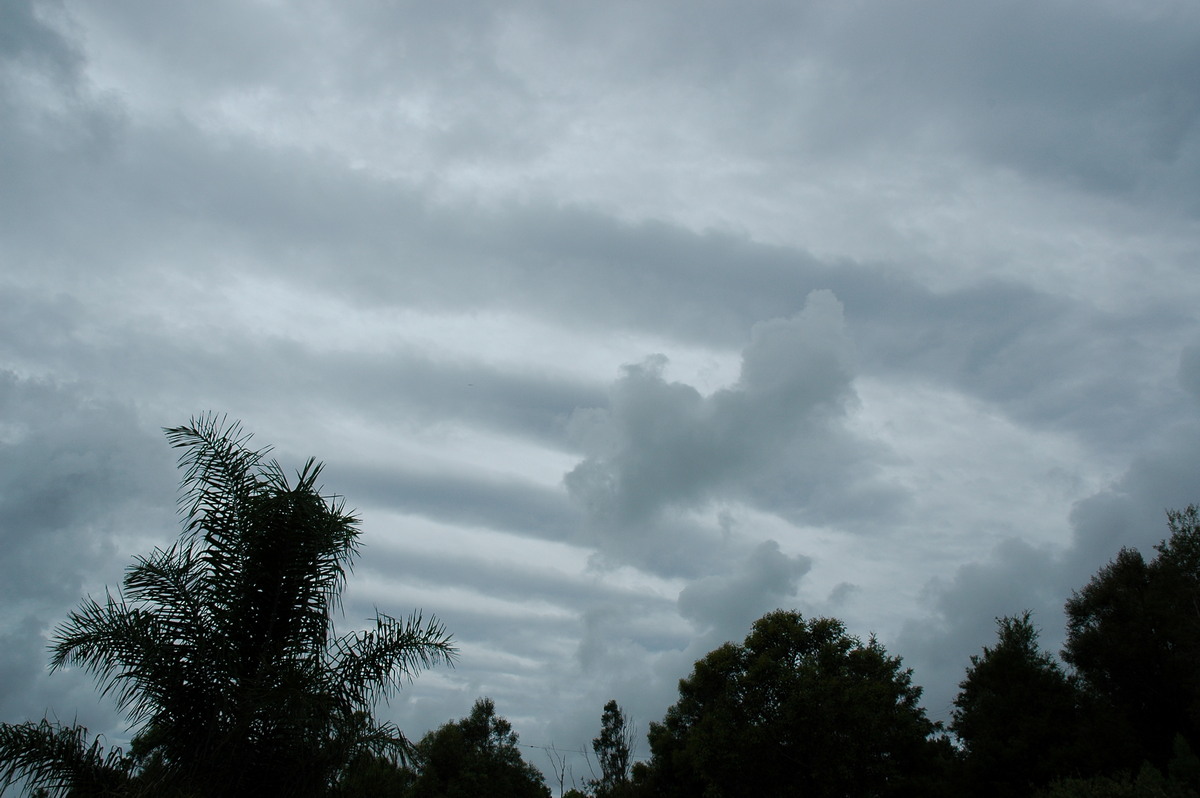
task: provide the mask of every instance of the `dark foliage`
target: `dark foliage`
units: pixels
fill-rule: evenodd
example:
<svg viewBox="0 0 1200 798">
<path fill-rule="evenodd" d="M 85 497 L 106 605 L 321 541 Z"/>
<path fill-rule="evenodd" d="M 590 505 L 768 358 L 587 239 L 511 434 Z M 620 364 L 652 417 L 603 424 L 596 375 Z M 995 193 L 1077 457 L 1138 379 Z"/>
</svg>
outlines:
<svg viewBox="0 0 1200 798">
<path fill-rule="evenodd" d="M 411 798 L 472 798 L 489 795 L 511 798 L 549 798 L 550 792 L 540 771 L 522 758 L 518 745 L 518 736 L 506 719 L 496 715 L 494 702 L 488 697 L 477 700 L 468 716 L 429 733 L 418 743 L 416 749 L 419 772 L 410 791 Z"/>
<path fill-rule="evenodd" d="M 1200 798 L 1200 760 L 1181 737 L 1177 737 L 1173 746 L 1173 756 L 1165 773 L 1146 761 L 1135 773 L 1122 772 L 1111 775 L 1101 775 L 1084 778 L 1070 778 L 1057 781 L 1044 790 L 1037 793 L 1037 798 Z"/>
<path fill-rule="evenodd" d="M 229 796 L 279 794 L 326 795 L 364 755 L 404 759 L 410 748 L 397 727 L 374 720 L 370 709 L 420 669 L 452 661 L 455 652 L 441 623 L 415 614 L 402 621 L 378 614 L 370 630 L 337 636 L 331 620 L 358 546 L 358 519 L 336 498 L 323 495 L 317 483 L 322 467 L 310 459 L 292 482 L 265 450 L 252 450 L 238 424 L 208 415 L 166 432 L 171 445 L 181 450 L 183 535 L 177 544 L 134 560 L 117 595 L 87 600 L 57 629 L 52 646 L 52 668 L 79 667 L 94 674 L 104 694 L 112 694 L 136 730 L 130 755 L 104 754 L 83 742 L 84 730 L 43 724 L 6 725 L 0 740 L 0 780 L 20 779 L 56 794 L 92 794 L 91 782 L 106 777 L 105 794 Z"/>
<path fill-rule="evenodd" d="M 1156 547 L 1157 555 L 1149 564 L 1136 550 L 1125 549 L 1067 602 L 1068 637 L 1063 654 L 1095 696 L 1109 702 L 1128 731 L 1126 736 L 1131 742 L 1122 755 L 1123 765 L 1134 770 L 1145 759 L 1158 769 L 1165 768 L 1171 758 L 1175 736 L 1180 736 L 1194 749 L 1200 740 L 1200 511 L 1191 505 L 1185 510 L 1167 514 L 1171 536 Z"/>
<path fill-rule="evenodd" d="M 614 699 L 606 703 L 602 714 L 600 735 L 592 740 L 592 746 L 601 770 L 600 777 L 589 783 L 595 798 L 620 798 L 630 793 L 630 783 L 633 734 L 626 715 Z"/>
<path fill-rule="evenodd" d="M 669 709 L 664 722 L 650 724 L 651 761 L 636 768 L 635 777 L 644 794 L 671 796 L 863 796 L 928 795 L 945 749 L 932 739 L 937 729 L 918 704 L 921 689 L 912 684 L 910 674 L 873 639 L 866 644 L 848 635 L 839 620 L 820 618 L 807 621 L 796 612 L 776 611 L 757 621 L 743 645 L 725 644 L 697 662 L 691 675 L 680 682 L 680 700 Z"/>
<path fill-rule="evenodd" d="M 1051 655 L 1038 649 L 1038 635 L 1028 611 L 1019 616 L 997 619 L 997 643 L 973 658 L 956 700 L 952 729 L 962 745 L 965 788 L 974 796 L 1023 797 L 1057 779 L 1097 773 L 1109 765 L 1100 732 L 1109 719 L 1061 668 Z"/>
</svg>

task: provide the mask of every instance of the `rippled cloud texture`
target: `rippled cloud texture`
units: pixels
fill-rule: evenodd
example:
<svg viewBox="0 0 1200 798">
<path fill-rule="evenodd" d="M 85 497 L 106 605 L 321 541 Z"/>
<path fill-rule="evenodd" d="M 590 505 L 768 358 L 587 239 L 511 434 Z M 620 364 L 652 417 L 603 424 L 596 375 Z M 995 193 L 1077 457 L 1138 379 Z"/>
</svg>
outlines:
<svg viewBox="0 0 1200 798">
<path fill-rule="evenodd" d="M 836 616 L 906 658 L 934 719 L 944 719 L 969 657 L 992 638 L 994 616 L 1032 609 L 1050 648 L 1062 642 L 1062 601 L 1122 546 L 1148 547 L 1164 535 L 1164 511 L 1200 498 L 1200 11 L 1193 2 L 662 2 L 556 3 L 110 2 L 11 0 L 0 5 L 0 720 L 75 716 L 121 740 L 124 726 L 79 674 L 44 674 L 47 633 L 83 595 L 117 585 L 130 558 L 176 536 L 174 459 L 159 430 L 211 409 L 240 419 L 286 463 L 325 459 L 327 482 L 364 516 L 364 555 L 351 583 L 344 623 L 420 607 L 443 618 L 463 649 L 459 667 L 422 676 L 383 712 L 413 735 L 468 712 L 475 697 L 489 694 L 529 744 L 581 748 L 596 734 L 604 701 L 616 697 L 642 729 L 661 716 L 694 660 L 777 606 Z"/>
</svg>

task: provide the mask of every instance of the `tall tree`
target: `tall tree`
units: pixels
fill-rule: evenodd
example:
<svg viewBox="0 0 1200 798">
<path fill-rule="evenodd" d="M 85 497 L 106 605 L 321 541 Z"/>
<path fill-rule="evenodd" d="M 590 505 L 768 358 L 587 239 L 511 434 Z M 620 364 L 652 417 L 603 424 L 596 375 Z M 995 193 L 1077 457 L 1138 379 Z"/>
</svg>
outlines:
<svg viewBox="0 0 1200 798">
<path fill-rule="evenodd" d="M 951 729 L 962 743 L 966 793 L 978 796 L 1023 797 L 1057 779 L 1090 774 L 1102 766 L 1096 759 L 1095 735 L 1089 732 L 1097 716 L 1085 697 L 1051 655 L 1038 647 L 1038 633 L 1027 610 L 1021 615 L 997 619 L 997 644 L 974 656 L 956 698 Z"/>
<path fill-rule="evenodd" d="M 337 636 L 332 621 L 346 577 L 359 546 L 358 518 L 318 485 L 321 465 L 310 459 L 291 480 L 266 449 L 253 450 L 239 424 L 210 414 L 166 431 L 170 444 L 181 450 L 183 535 L 175 545 L 136 559 L 125 575 L 122 592 L 99 601 L 89 598 L 55 631 L 51 668 L 78 667 L 93 673 L 105 693 L 112 693 L 136 730 L 130 756 L 107 759 L 85 744 L 80 730 L 48 723 L 5 725 L 0 733 L 0 784 L 18 779 L 60 795 L 87 792 L 77 773 L 81 762 L 113 779 L 108 791 L 162 795 L 321 795 L 331 790 L 352 763 L 369 754 L 404 759 L 411 749 L 398 727 L 373 719 L 372 707 L 420 669 L 452 661 L 456 652 L 442 624 L 415 613 L 403 621 L 378 613 L 370 629 Z"/>
<path fill-rule="evenodd" d="M 550 791 L 541 772 L 522 758 L 519 747 L 519 737 L 506 719 L 496 714 L 494 702 L 489 698 L 480 698 L 475 703 L 470 714 L 460 720 L 448 723 L 424 736 L 416 748 L 419 773 L 412 787 L 411 798 L 474 798 L 486 795 L 505 796 L 509 798 L 550 798 Z"/>
<path fill-rule="evenodd" d="M 1161 770 L 1170 760 L 1176 735 L 1180 735 L 1192 749 L 1200 748 L 1200 580 L 1200 509 L 1191 505 L 1184 510 L 1168 512 L 1169 537 L 1155 547 L 1157 556 L 1148 563 L 1137 550 L 1124 549 L 1067 602 L 1068 636 L 1063 655 L 1097 696 L 1108 700 L 1129 725 L 1135 744 L 1126 752 L 1126 765 L 1135 769 L 1144 758 Z"/>
<path fill-rule="evenodd" d="M 926 778 L 934 776 L 942 749 L 933 737 L 937 729 L 919 705 L 920 688 L 911 683 L 911 674 L 873 639 L 865 644 L 848 634 L 840 621 L 824 618 L 806 620 L 797 612 L 775 611 L 758 620 L 742 645 L 725 644 L 697 662 L 690 676 L 680 681 L 680 700 L 669 709 L 663 722 L 650 724 L 651 761 L 635 768 L 635 781 L 653 794 L 688 796 L 890 796 L 931 793 Z"/>
<path fill-rule="evenodd" d="M 604 707 L 601 722 L 601 733 L 591 742 L 601 770 L 600 778 L 590 782 L 596 798 L 616 798 L 628 792 L 630 780 L 633 734 L 626 715 L 615 700 L 609 700 Z"/>
</svg>

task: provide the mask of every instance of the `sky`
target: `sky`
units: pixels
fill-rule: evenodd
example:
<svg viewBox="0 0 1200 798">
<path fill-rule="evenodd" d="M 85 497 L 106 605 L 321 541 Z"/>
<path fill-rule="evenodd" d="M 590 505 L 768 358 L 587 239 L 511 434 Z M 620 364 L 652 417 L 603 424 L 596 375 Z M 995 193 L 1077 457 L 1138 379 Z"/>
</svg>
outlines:
<svg viewBox="0 0 1200 798">
<path fill-rule="evenodd" d="M 446 2 L 3 0 L 0 20 L 0 720 L 76 719 L 120 743 L 127 727 L 83 673 L 46 673 L 48 636 L 80 599 L 116 587 L 132 558 L 176 539 L 178 471 L 161 430 L 207 412 L 229 414 L 293 469 L 312 456 L 326 462 L 325 484 L 360 512 L 364 540 L 338 628 L 420 609 L 443 620 L 461 649 L 457 667 L 423 673 L 379 712 L 416 738 L 490 696 L 520 734 L 528 760 L 550 771 L 546 746 L 578 751 L 596 735 L 604 702 L 615 697 L 642 733 L 667 710 L 694 661 L 778 607 L 842 619 L 857 637 L 874 635 L 912 670 L 931 718 L 946 722 L 970 657 L 994 639 L 995 617 L 1031 610 L 1048 651 L 1063 645 L 1062 603 L 1125 545 L 1147 551 L 1167 534 L 1164 511 L 1200 500 L 1200 7 L 1189 0 L 934 0 Z"/>
</svg>

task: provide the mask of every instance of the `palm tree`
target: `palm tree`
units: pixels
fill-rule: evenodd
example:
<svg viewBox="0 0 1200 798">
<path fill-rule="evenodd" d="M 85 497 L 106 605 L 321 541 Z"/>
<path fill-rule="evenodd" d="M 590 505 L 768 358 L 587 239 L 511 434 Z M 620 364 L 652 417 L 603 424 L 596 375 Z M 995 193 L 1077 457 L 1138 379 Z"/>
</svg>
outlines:
<svg viewBox="0 0 1200 798">
<path fill-rule="evenodd" d="M 442 623 L 414 613 L 403 621 L 377 612 L 372 629 L 337 636 L 331 621 L 359 546 L 358 518 L 316 484 L 322 466 L 310 459 L 291 482 L 267 449 L 253 450 L 239 424 L 210 414 L 165 431 L 171 445 L 181 450 L 183 535 L 175 545 L 136 559 L 123 580 L 123 590 L 100 601 L 89 598 L 55 631 L 51 668 L 80 667 L 94 674 L 103 693 L 112 693 L 136 731 L 129 756 L 86 745 L 86 730 L 46 722 L 0 725 L 0 788 L 19 780 L 54 794 L 321 795 L 338 783 L 351 763 L 367 754 L 407 762 L 412 747 L 394 724 L 375 721 L 370 710 L 423 668 L 452 663 L 457 653 Z"/>
</svg>

